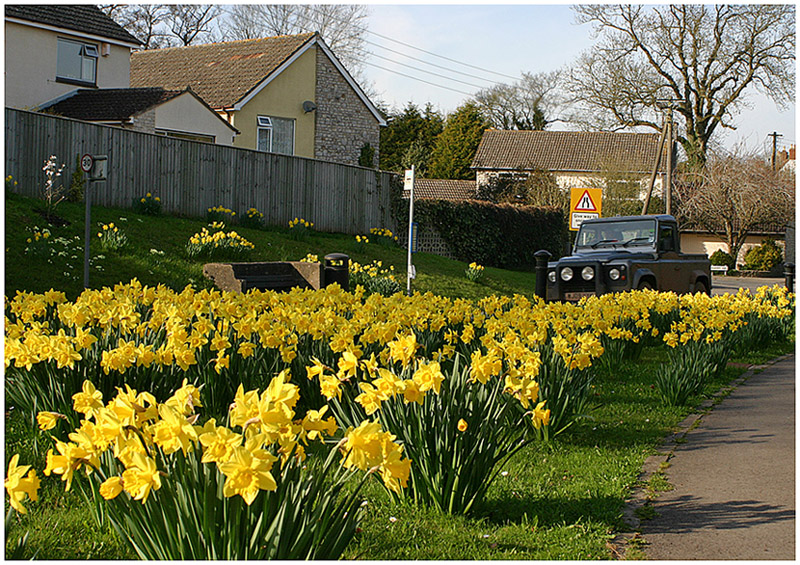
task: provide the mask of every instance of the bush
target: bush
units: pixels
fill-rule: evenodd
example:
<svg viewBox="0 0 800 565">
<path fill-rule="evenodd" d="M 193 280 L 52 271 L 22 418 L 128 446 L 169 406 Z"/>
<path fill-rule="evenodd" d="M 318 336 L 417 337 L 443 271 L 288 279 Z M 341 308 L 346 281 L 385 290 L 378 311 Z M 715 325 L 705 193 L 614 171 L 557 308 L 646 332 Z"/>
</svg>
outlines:
<svg viewBox="0 0 800 565">
<path fill-rule="evenodd" d="M 716 251 L 711 255 L 710 259 L 711 265 L 718 266 L 727 266 L 731 271 L 735 266 L 735 262 L 732 256 L 728 253 L 720 249 Z"/>
<path fill-rule="evenodd" d="M 553 208 L 541 208 L 475 201 L 454 202 L 439 200 L 421 200 L 414 205 L 416 220 L 422 225 L 436 229 L 445 241 L 456 259 L 467 263 L 474 261 L 486 266 L 510 269 L 531 269 L 535 267 L 534 253 L 544 248 L 557 257 L 561 256 L 568 240 L 568 231 L 563 211 Z M 405 222 L 405 227 L 399 227 L 407 230 L 407 209 L 404 217 L 401 209 L 397 216 L 400 222 Z"/>
<path fill-rule="evenodd" d="M 781 262 L 783 258 L 782 252 L 774 240 L 766 239 L 758 246 L 750 249 L 745 255 L 745 268 L 749 270 L 764 271 L 770 271 L 778 266 Z"/>
</svg>

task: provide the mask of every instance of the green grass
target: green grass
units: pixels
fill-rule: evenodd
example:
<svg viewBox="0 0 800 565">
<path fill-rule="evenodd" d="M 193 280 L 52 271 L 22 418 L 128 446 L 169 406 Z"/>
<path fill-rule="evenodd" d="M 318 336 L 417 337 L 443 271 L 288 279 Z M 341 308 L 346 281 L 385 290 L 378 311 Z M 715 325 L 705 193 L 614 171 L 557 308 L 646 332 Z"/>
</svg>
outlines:
<svg viewBox="0 0 800 565">
<path fill-rule="evenodd" d="M 90 287 L 95 288 L 128 282 L 134 278 L 147 285 L 164 284 L 178 291 L 189 284 L 199 288 L 211 288 L 213 284 L 202 276 L 203 260 L 191 260 L 186 256 L 185 247 L 190 237 L 208 225 L 204 219 L 192 219 L 167 216 L 145 216 L 126 209 L 92 207 L 92 255 L 96 258 L 100 254 L 97 235 L 100 225 L 112 222 L 126 233 L 130 245 L 118 251 L 103 253 L 105 259 L 97 260 L 103 270 L 91 269 Z M 42 201 L 7 193 L 5 202 L 6 236 L 6 255 L 5 294 L 12 297 L 17 290 L 43 292 L 53 288 L 65 291 L 72 300 L 83 290 L 84 204 L 64 202 L 57 207 L 57 214 L 70 223 L 62 227 L 49 227 L 37 210 L 42 209 Z M 322 259 L 327 254 L 337 252 L 345 253 L 354 261 L 365 264 L 380 260 L 384 267 L 394 266 L 398 282 L 406 289 L 407 252 L 399 247 L 388 247 L 375 243 L 359 245 L 351 235 L 313 232 L 301 240 L 293 239 L 288 227 L 272 227 L 264 229 L 251 229 L 227 225 L 226 231 L 233 229 L 256 246 L 246 261 L 298 261 L 310 253 Z M 465 277 L 466 263 L 430 254 L 420 253 L 413 256 L 418 278 L 411 282 L 414 291 L 431 292 L 455 298 L 477 299 L 493 294 L 519 294 L 532 295 L 535 287 L 535 273 L 488 268 L 479 282 L 471 282 Z M 31 269 L 31 257 L 25 254 L 26 240 L 34 226 L 50 229 L 54 238 L 80 236 L 80 247 L 70 270 L 38 261 L 35 269 Z"/>
<path fill-rule="evenodd" d="M 668 359 L 663 348 L 645 348 L 639 361 L 627 361 L 612 370 L 596 369 L 592 407 L 586 416 L 550 444 L 533 444 L 517 453 L 491 487 L 484 502 L 469 516 L 451 516 L 429 509 L 393 504 L 378 484 L 369 483 L 363 492 L 367 501 L 360 532 L 345 552 L 345 558 L 377 560 L 536 559 L 612 559 L 607 542 L 624 528 L 622 509 L 645 460 L 668 433 L 706 398 L 745 371 L 745 367 L 729 367 L 686 407 L 669 407 L 662 404 L 654 387 L 654 369 Z M 43 477 L 40 503 L 26 503 L 29 515 L 13 515 L 7 531 L 7 552 L 27 532 L 29 536 L 21 557 L 43 559 L 131 559 L 135 556 L 108 527 L 98 527 L 76 487 L 66 494 L 58 477 Z M 201 274 L 202 263 L 187 260 L 182 250 L 188 238 L 206 224 L 201 220 L 138 216 L 128 210 L 93 209 L 93 221 L 124 225 L 132 247 L 116 254 L 108 254 L 104 271 L 93 275 L 92 288 L 127 281 L 134 277 L 149 285 L 163 283 L 178 289 L 189 283 L 206 286 Z M 371 244 L 359 250 L 352 236 L 316 233 L 301 242 L 291 239 L 288 229 L 276 228 L 268 230 L 236 230 L 257 245 L 251 260 L 296 260 L 310 253 L 344 252 L 363 264 L 376 259 L 393 266 L 404 278 L 405 252 Z M 487 268 L 481 283 L 470 283 L 463 274 L 467 264 L 421 253 L 415 256 L 418 277 L 413 288 L 453 297 L 478 298 L 495 293 L 532 295 L 534 275 Z M 61 282 L 56 272 L 25 259 L 25 226 L 45 225 L 35 210 L 39 202 L 14 196 L 6 201 L 6 295 L 20 289 L 41 292 L 53 287 L 67 290 L 71 298 L 81 291 L 81 284 Z M 46 446 L 47 434 L 33 434 L 23 414 L 6 414 L 6 455 L 20 452 L 22 461 L 43 470 Z M 72 224 L 54 232 L 69 236 L 83 234 L 82 206 L 64 203 L 58 212 Z M 765 349 L 730 360 L 739 363 L 760 363 L 793 350 L 794 343 L 776 343 Z M 165 252 L 164 257 L 150 254 L 151 247 Z"/>
</svg>

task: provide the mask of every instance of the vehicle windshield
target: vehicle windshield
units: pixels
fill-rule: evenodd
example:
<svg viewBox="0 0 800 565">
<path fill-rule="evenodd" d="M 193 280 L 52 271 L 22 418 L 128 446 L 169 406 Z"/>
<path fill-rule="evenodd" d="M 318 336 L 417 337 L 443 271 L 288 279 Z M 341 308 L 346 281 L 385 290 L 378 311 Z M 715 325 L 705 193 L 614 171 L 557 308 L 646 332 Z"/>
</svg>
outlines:
<svg viewBox="0 0 800 565">
<path fill-rule="evenodd" d="M 650 219 L 646 220 L 634 220 L 614 222 L 588 223 L 582 224 L 576 239 L 576 248 L 597 248 L 602 247 L 647 245 L 652 246 L 655 240 L 656 228 L 655 220 Z"/>
</svg>

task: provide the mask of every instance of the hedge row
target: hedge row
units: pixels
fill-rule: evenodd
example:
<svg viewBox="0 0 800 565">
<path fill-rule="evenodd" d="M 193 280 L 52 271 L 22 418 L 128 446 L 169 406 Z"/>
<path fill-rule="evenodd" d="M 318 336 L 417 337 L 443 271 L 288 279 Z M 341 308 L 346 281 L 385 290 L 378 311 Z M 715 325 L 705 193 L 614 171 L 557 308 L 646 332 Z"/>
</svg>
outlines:
<svg viewBox="0 0 800 565">
<path fill-rule="evenodd" d="M 556 257 L 561 257 L 569 239 L 565 216 L 562 211 L 554 208 L 542 208 L 475 201 L 454 202 L 441 200 L 419 200 L 414 203 L 415 221 L 424 226 L 435 228 L 450 248 L 456 259 L 467 262 L 474 261 L 486 266 L 510 269 L 526 270 L 535 268 L 534 253 L 544 248 Z"/>
</svg>

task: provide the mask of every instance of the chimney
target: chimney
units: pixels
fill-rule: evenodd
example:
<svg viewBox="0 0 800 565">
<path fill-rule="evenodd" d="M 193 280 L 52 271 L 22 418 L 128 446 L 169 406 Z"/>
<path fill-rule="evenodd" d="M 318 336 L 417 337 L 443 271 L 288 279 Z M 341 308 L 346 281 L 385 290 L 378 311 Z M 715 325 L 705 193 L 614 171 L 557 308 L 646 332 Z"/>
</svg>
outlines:
<svg viewBox="0 0 800 565">
<path fill-rule="evenodd" d="M 789 149 L 789 160 L 795 160 L 796 156 L 796 149 L 795 145 L 791 145 Z"/>
</svg>

